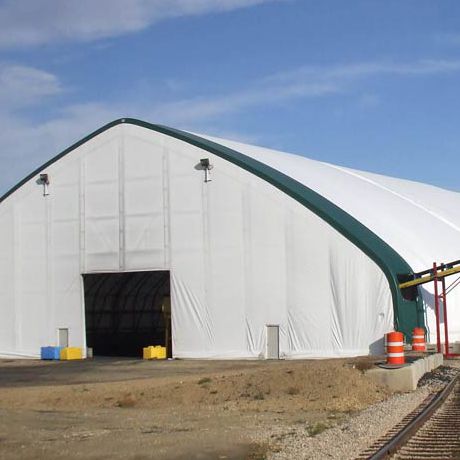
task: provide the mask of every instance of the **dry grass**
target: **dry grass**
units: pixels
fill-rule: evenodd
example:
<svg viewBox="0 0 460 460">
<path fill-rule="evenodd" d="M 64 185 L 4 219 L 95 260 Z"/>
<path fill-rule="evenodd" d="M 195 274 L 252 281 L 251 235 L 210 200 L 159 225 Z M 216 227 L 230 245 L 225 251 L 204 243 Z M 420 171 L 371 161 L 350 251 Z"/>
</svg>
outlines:
<svg viewBox="0 0 460 460">
<path fill-rule="evenodd" d="M 292 386 L 287 388 L 286 393 L 289 395 L 298 395 L 300 393 L 300 389 L 297 387 Z"/>
<path fill-rule="evenodd" d="M 129 393 L 124 395 L 122 395 L 124 396 L 117 400 L 116 404 L 118 407 L 125 408 L 131 408 L 135 406 L 137 402 L 136 398 L 131 394 Z"/>
<path fill-rule="evenodd" d="M 312 437 L 317 435 L 329 428 L 329 425 L 323 422 L 319 422 L 307 427 L 307 429 L 308 435 Z"/>
<path fill-rule="evenodd" d="M 294 413 L 305 411 L 338 412 L 342 413 L 359 410 L 385 398 L 389 392 L 384 388 L 377 385 L 358 369 L 351 367 L 359 360 L 324 360 L 326 361 L 283 362 L 256 364 L 243 370 L 239 369 L 199 376 L 191 374 L 178 377 L 150 378 L 119 382 L 114 382 L 56 385 L 50 387 L 40 386 L 17 389 L 13 387 L 2 389 L 0 408 L 13 407 L 17 408 L 65 410 L 118 407 L 122 408 L 131 407 L 142 409 L 158 409 L 176 407 L 200 407 L 204 404 L 215 406 L 224 405 L 239 411 L 286 411 Z"/>
</svg>

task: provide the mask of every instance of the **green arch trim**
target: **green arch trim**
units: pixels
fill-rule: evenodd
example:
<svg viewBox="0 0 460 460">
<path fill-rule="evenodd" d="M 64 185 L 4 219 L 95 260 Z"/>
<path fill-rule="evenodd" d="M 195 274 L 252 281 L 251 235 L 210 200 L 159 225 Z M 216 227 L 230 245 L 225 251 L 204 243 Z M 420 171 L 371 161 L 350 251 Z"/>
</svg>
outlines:
<svg viewBox="0 0 460 460">
<path fill-rule="evenodd" d="M 112 121 L 74 144 L 34 171 L 6 193 L 0 199 L 0 203 L 31 179 L 55 162 L 98 135 L 111 128 L 121 124 L 129 124 L 145 128 L 177 139 L 197 147 L 224 159 L 259 177 L 280 190 L 310 210 L 330 225 L 362 251 L 380 267 L 387 279 L 391 290 L 395 317 L 395 326 L 409 337 L 413 327 L 424 326 L 424 315 L 420 296 L 414 301 L 404 300 L 399 285 L 398 275 L 411 276 L 413 271 L 409 264 L 391 247 L 379 237 L 356 219 L 327 199 L 301 183 L 269 166 L 232 149 L 190 133 L 160 125 L 154 124 L 131 118 L 123 118 Z"/>
</svg>

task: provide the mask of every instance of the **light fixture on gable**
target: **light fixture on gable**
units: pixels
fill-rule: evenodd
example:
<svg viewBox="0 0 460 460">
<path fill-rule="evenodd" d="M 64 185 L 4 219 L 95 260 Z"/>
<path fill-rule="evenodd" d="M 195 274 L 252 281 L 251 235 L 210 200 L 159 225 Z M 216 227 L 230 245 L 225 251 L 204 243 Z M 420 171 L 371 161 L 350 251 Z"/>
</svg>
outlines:
<svg viewBox="0 0 460 460">
<path fill-rule="evenodd" d="M 202 158 L 204 159 L 200 159 L 200 163 L 201 167 L 205 172 L 205 182 L 209 182 L 212 180 L 210 176 L 210 171 L 213 167 L 212 163 L 211 165 L 209 159 L 210 158 Z"/>
<path fill-rule="evenodd" d="M 50 183 L 49 179 L 49 175 L 46 173 L 42 173 L 39 177 L 39 181 L 37 181 L 43 185 L 43 196 L 45 196 L 49 195 L 49 189 L 48 187 Z"/>
</svg>

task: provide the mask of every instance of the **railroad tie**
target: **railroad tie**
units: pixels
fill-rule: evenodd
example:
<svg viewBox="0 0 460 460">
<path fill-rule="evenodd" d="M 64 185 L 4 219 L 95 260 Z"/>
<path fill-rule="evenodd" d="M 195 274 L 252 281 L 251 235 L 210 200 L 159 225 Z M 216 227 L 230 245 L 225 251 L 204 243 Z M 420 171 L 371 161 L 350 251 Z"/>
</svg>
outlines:
<svg viewBox="0 0 460 460">
<path fill-rule="evenodd" d="M 406 445 L 402 447 L 394 457 L 395 460 L 418 460 L 435 459 L 439 460 L 460 458 L 460 382 L 457 382 L 452 392 L 447 399 L 407 443 Z"/>
<path fill-rule="evenodd" d="M 419 407 L 405 417 L 384 436 L 358 455 L 357 459 L 380 460 L 391 458 L 395 460 L 429 460 L 460 459 L 460 378 L 458 374 L 442 391 L 428 396 Z"/>
</svg>

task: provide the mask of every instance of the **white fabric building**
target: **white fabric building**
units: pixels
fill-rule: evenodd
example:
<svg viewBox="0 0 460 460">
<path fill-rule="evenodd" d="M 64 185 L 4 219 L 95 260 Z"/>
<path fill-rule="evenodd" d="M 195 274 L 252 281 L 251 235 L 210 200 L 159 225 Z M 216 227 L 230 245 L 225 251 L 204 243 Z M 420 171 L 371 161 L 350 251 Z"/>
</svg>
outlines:
<svg viewBox="0 0 460 460">
<path fill-rule="evenodd" d="M 186 358 L 324 357 L 361 355 L 382 352 L 383 335 L 395 327 L 408 334 L 414 326 L 424 324 L 434 332 L 431 293 L 423 288 L 420 297 L 406 300 L 397 286 L 400 280 L 437 262 L 447 262 L 460 258 L 460 194 L 427 185 L 361 172 L 259 147 L 195 135 L 127 118 L 110 123 L 57 156 L 8 192 L 0 202 L 0 356 L 38 357 L 42 345 L 92 346 L 97 352 L 136 352 L 144 345 L 172 342 L 172 356 Z M 460 292 L 452 292 L 449 301 L 451 339 L 460 339 Z M 167 299 L 170 295 L 172 329 L 168 327 Z"/>
</svg>

